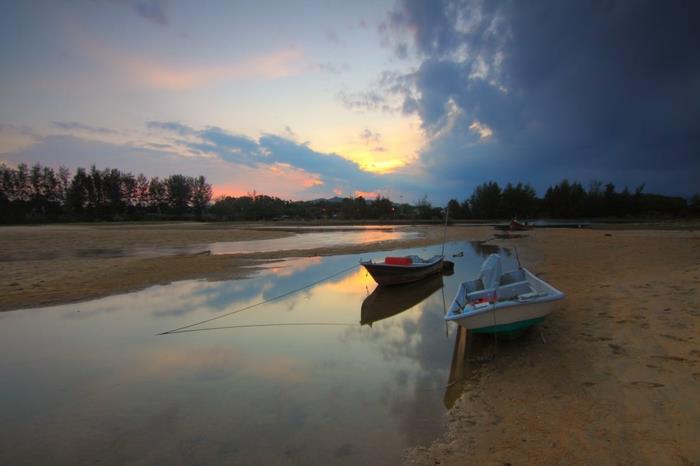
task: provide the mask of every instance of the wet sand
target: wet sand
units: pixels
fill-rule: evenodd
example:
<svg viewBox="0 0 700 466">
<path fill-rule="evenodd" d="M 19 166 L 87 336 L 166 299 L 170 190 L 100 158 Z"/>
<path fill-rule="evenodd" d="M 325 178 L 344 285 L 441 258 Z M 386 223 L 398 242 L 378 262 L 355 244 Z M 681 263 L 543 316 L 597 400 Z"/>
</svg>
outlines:
<svg viewBox="0 0 700 466">
<path fill-rule="evenodd" d="M 428 447 L 416 447 L 406 453 L 405 462 L 411 465 L 572 464 L 700 464 L 700 319 L 700 233 L 691 231 L 611 230 L 541 230 L 529 231 L 524 238 L 491 241 L 505 247 L 516 245 L 522 262 L 568 295 L 547 321 L 519 340 L 498 343 L 496 359 L 470 365 L 475 369 L 462 385 L 463 392 L 449 413 L 448 431 Z M 131 247 L 200 245 L 208 242 L 279 238 L 290 232 L 252 230 L 245 226 L 176 224 L 138 225 L 12 227 L 0 228 L 0 257 L 4 258 L 0 272 L 0 310 L 66 303 L 188 278 L 227 279 L 247 275 L 265 259 L 368 251 L 441 243 L 443 229 L 437 226 L 409 227 L 425 235 L 413 240 L 312 250 L 217 256 L 187 255 L 163 257 L 116 257 L 74 254 L 76 250 L 100 251 Z M 483 240 L 494 236 L 489 227 L 449 227 L 448 240 Z"/>
<path fill-rule="evenodd" d="M 0 311 L 76 302 L 185 279 L 203 278 L 213 280 L 240 278 L 251 274 L 264 260 L 281 258 L 365 252 L 438 243 L 442 241 L 443 229 L 437 226 L 406 227 L 407 231 L 418 231 L 421 236 L 416 239 L 304 250 L 289 250 L 261 253 L 218 255 L 205 255 L 193 253 L 150 257 L 136 256 L 122 257 L 122 251 L 137 249 L 186 249 L 205 252 L 208 243 L 273 239 L 293 235 L 293 226 L 270 230 L 268 225 L 255 230 L 256 224 L 202 224 L 194 223 L 144 224 L 123 224 L 17 226 L 0 228 Z M 486 239 L 492 232 L 486 227 L 467 228 L 456 227 L 451 229 L 449 238 L 468 237 Z"/>
<path fill-rule="evenodd" d="M 498 343 L 495 359 L 478 364 L 464 384 L 464 392 L 449 413 L 448 432 L 428 447 L 417 447 L 406 454 L 406 465 L 602 464 L 700 464 L 700 253 L 699 232 L 661 231 L 537 230 L 521 239 L 498 241 L 502 246 L 517 245 L 522 263 L 565 292 L 567 297 L 547 321 L 519 340 Z"/>
</svg>

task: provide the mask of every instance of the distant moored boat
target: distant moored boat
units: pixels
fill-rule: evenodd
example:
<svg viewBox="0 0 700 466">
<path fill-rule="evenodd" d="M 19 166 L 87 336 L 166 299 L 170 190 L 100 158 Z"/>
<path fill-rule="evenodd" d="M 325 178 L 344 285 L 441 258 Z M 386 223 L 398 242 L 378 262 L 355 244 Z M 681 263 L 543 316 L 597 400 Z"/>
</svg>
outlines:
<svg viewBox="0 0 700 466">
<path fill-rule="evenodd" d="M 511 231 L 524 231 L 529 229 L 530 227 L 526 224 L 528 223 L 523 223 L 515 219 L 512 219 L 509 227 Z"/>
</svg>

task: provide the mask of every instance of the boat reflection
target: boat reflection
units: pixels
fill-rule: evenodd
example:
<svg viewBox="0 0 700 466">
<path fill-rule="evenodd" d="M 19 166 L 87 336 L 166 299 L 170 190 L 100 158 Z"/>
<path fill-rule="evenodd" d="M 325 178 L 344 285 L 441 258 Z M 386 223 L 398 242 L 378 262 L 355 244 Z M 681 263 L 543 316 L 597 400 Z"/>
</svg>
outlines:
<svg viewBox="0 0 700 466">
<path fill-rule="evenodd" d="M 447 409 L 451 409 L 454 404 L 461 394 L 463 390 L 462 384 L 466 367 L 467 343 L 469 339 L 469 330 L 461 326 L 458 326 L 455 338 L 455 342 L 451 366 L 447 386 L 444 397 L 444 403 Z"/>
<path fill-rule="evenodd" d="M 447 409 L 451 409 L 464 390 L 465 382 L 474 375 L 478 366 L 484 362 L 492 359 L 495 348 L 493 347 L 494 339 L 486 335 L 474 334 L 464 327 L 458 326 L 456 333 L 453 353 L 448 380 L 443 400 L 444 404 Z"/>
<path fill-rule="evenodd" d="M 361 308 L 361 325 L 371 325 L 375 322 L 388 318 L 403 312 L 415 306 L 429 297 L 443 286 L 443 282 L 442 275 L 435 275 L 418 282 L 390 287 L 384 287 L 378 286 L 363 302 Z"/>
</svg>

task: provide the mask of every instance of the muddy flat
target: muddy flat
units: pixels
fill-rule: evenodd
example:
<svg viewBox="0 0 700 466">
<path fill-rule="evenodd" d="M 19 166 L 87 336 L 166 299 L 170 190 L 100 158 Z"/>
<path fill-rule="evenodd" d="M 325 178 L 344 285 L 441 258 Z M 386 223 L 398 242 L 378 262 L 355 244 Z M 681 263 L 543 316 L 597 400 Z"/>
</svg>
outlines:
<svg viewBox="0 0 700 466">
<path fill-rule="evenodd" d="M 273 228 L 251 224 L 215 224 L 193 223 L 61 225 L 0 227 L 0 311 L 75 302 L 185 279 L 204 278 L 213 280 L 239 278 L 250 275 L 254 267 L 269 259 L 350 253 L 433 244 L 442 241 L 443 229 L 436 226 L 402 226 L 397 233 L 379 228 L 368 228 L 361 240 L 342 244 L 320 241 L 317 247 L 311 247 L 302 239 L 309 235 L 319 235 L 319 228 L 303 229 L 293 227 Z M 464 228 L 452 228 L 449 238 L 488 238 L 491 232 L 487 227 Z M 209 250 L 225 250 L 236 244 L 252 244 L 253 248 L 243 248 L 244 254 L 208 254 Z M 254 244 L 282 238 L 278 249 L 267 243 L 260 253 L 255 251 Z M 297 242 L 288 240 L 295 235 L 303 240 Z"/>
</svg>

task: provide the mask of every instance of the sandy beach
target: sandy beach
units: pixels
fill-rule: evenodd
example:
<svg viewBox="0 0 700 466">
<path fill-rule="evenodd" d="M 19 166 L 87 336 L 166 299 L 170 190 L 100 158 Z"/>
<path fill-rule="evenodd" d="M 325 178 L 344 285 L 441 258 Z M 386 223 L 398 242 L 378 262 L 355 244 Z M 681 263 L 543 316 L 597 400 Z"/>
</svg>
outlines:
<svg viewBox="0 0 700 466">
<path fill-rule="evenodd" d="M 495 359 L 475 366 L 470 378 L 464 384 L 464 392 L 450 412 L 448 433 L 427 448 L 416 448 L 407 454 L 406 465 L 602 464 L 669 464 L 688 465 L 700 463 L 700 344 L 700 233 L 683 231 L 540 230 L 529 233 L 527 238 L 499 243 L 505 246 L 516 244 L 523 263 L 568 294 L 564 301 L 545 323 L 520 340 L 499 343 Z"/>
<path fill-rule="evenodd" d="M 568 295 L 548 320 L 520 340 L 498 343 L 495 358 L 474 364 L 449 415 L 448 431 L 429 446 L 408 450 L 404 461 L 409 465 L 521 464 L 700 464 L 700 404 L 700 232 L 663 230 L 544 229 L 527 232 L 526 238 L 490 241 L 507 248 L 516 244 L 522 263 Z M 249 225 L 165 224 L 98 225 L 1 227 L 0 232 L 0 311 L 73 302 L 184 279 L 228 279 L 249 275 L 255 265 L 272 258 L 358 252 L 440 243 L 443 229 L 437 226 L 407 227 L 423 236 L 410 240 L 311 250 L 213 256 L 197 254 L 195 248 L 212 242 L 278 238 L 293 234 L 287 231 L 261 230 Z M 193 253 L 157 257 L 119 256 L 119 251 L 130 248 L 179 248 L 191 246 Z M 448 239 L 486 240 L 494 236 L 491 228 L 454 226 L 448 229 Z"/>
</svg>

